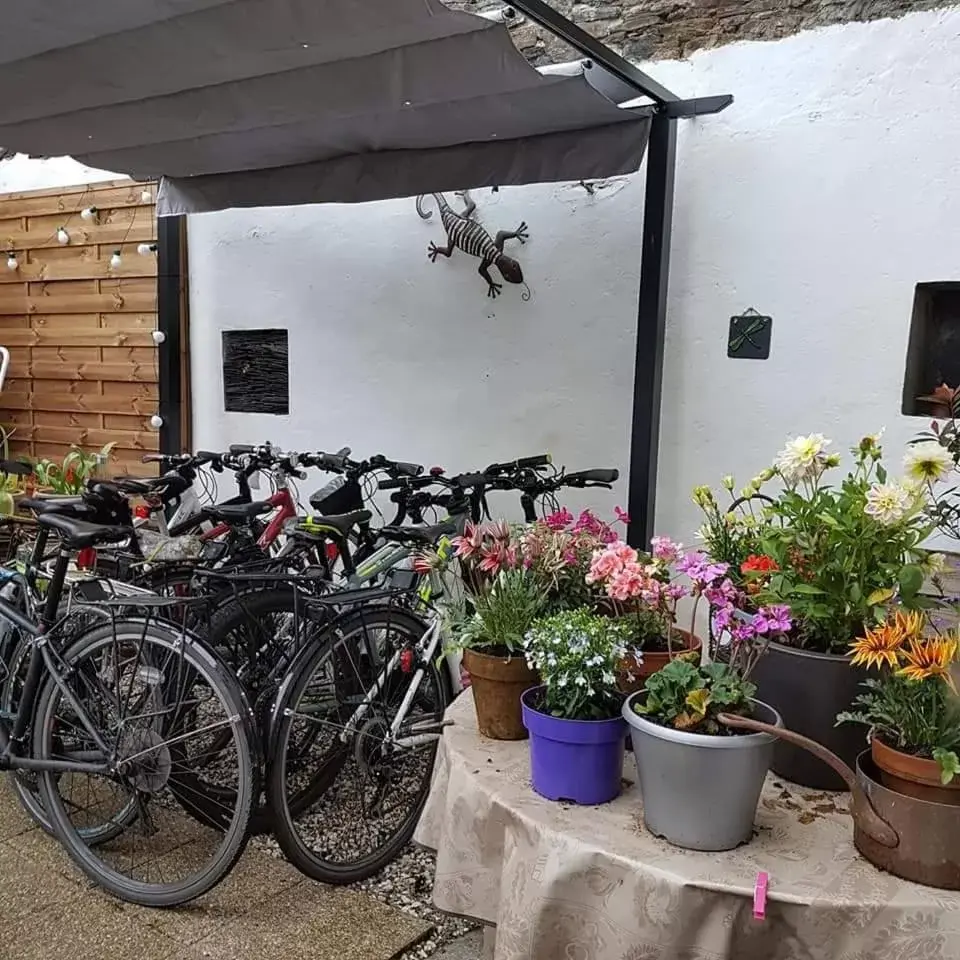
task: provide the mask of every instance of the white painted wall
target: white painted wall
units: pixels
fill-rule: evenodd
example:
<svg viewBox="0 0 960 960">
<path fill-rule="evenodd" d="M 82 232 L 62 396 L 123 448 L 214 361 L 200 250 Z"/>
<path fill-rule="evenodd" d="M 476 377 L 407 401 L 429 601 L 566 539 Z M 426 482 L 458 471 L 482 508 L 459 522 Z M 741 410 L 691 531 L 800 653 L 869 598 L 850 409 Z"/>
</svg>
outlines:
<svg viewBox="0 0 960 960">
<path fill-rule="evenodd" d="M 822 431 L 842 450 L 862 433 L 886 425 L 888 450 L 897 456 L 917 424 L 898 413 L 914 284 L 959 278 L 958 235 L 960 208 L 960 10 L 813 31 L 775 43 L 740 44 L 695 55 L 689 62 L 653 64 L 650 72 L 684 96 L 733 92 L 737 102 L 726 113 L 681 124 L 661 442 L 658 523 L 660 529 L 689 540 L 698 521 L 688 490 L 731 471 L 743 480 L 767 463 L 789 433 Z M 425 245 L 442 237 L 439 225 L 418 220 L 411 202 L 227 212 L 190 218 L 194 441 L 200 447 L 264 439 L 298 449 L 350 444 L 359 455 L 376 452 L 464 469 L 546 448 L 571 467 L 627 465 L 642 194 L 638 177 L 587 197 L 577 186 L 538 186 L 477 195 L 483 220 L 493 231 L 528 221 L 532 240 L 518 255 L 535 296 L 526 304 L 513 287 L 494 303 L 486 299 L 474 262 L 462 255 L 431 265 Z M 291 336 L 292 413 L 282 418 L 223 413 L 220 365 L 221 330 L 286 325 Z M 773 352 L 766 363 L 726 359 L 727 319 L 751 306 L 774 317 Z M 604 508 L 627 499 L 624 482 L 609 498 L 595 498 Z"/>
</svg>

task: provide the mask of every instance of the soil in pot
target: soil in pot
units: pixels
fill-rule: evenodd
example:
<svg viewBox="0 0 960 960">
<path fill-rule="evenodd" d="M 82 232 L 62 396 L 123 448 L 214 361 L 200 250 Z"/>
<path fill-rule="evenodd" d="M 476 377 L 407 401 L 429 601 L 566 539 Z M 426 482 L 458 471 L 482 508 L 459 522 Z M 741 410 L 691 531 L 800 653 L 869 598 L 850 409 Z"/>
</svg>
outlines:
<svg viewBox="0 0 960 960">
<path fill-rule="evenodd" d="M 940 778 L 940 768 L 936 761 L 907 754 L 889 746 L 875 735 L 871 739 L 871 757 L 879 770 L 881 783 L 889 789 L 909 797 L 930 802 L 956 806 L 960 806 L 960 779 L 955 778 L 949 785 L 942 784 Z"/>
<path fill-rule="evenodd" d="M 528 734 L 523 722 L 520 699 L 523 692 L 539 683 L 539 674 L 529 668 L 523 655 L 496 656 L 466 648 L 463 652 L 463 666 L 469 674 L 480 735 L 499 740 L 525 740 Z"/>
<path fill-rule="evenodd" d="M 754 668 L 750 679 L 757 684 L 757 699 L 771 706 L 782 716 L 784 726 L 823 745 L 855 770 L 857 756 L 867 747 L 863 727 L 853 724 L 835 725 L 838 713 L 852 709 L 852 704 L 868 674 L 865 668 L 851 666 L 848 657 L 816 653 L 771 642 L 767 651 Z M 807 751 L 781 740 L 775 745 L 772 769 L 776 775 L 801 786 L 816 790 L 846 790 L 846 784 L 828 765 Z"/>
<path fill-rule="evenodd" d="M 544 688 L 537 687 L 525 692 L 522 698 L 523 720 L 530 734 L 531 781 L 534 791 L 550 800 L 571 802 L 582 805 L 594 805 L 608 802 L 616 798 L 621 790 L 627 726 L 620 716 L 602 720 L 571 720 L 554 717 L 539 709 Z"/>
<path fill-rule="evenodd" d="M 649 831 L 680 847 L 704 851 L 721 851 L 735 848 L 751 839 L 757 805 L 772 758 L 775 738 L 767 734 L 755 733 L 714 736 L 687 732 L 660 725 L 636 713 L 633 705 L 645 695 L 641 692 L 628 697 L 623 708 L 623 715 L 630 728 L 643 802 L 644 823 Z M 780 716 L 768 705 L 753 700 L 755 719 L 782 727 Z"/>
<path fill-rule="evenodd" d="M 671 652 L 666 649 L 666 641 L 652 649 L 643 649 L 641 660 L 630 654 L 617 665 L 617 689 L 626 694 L 637 692 L 643 688 L 646 678 L 657 672 L 673 659 L 684 653 L 699 652 L 702 644 L 700 638 L 685 630 L 675 630 L 673 639 Z"/>
</svg>

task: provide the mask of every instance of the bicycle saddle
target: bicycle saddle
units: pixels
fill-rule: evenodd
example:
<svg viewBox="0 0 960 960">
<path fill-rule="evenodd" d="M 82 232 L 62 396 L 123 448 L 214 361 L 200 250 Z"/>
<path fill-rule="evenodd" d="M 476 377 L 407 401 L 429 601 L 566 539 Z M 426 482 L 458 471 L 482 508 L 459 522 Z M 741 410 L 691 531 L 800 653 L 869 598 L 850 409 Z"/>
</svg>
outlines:
<svg viewBox="0 0 960 960">
<path fill-rule="evenodd" d="M 214 519 L 230 524 L 247 522 L 258 516 L 272 511 L 275 506 L 265 501 L 255 501 L 250 503 L 217 505 L 207 508 L 208 514 Z"/>
<path fill-rule="evenodd" d="M 100 525 L 55 513 L 43 513 L 38 518 L 38 524 L 57 531 L 68 548 L 80 550 L 101 543 L 115 543 L 130 539 L 133 534 L 132 529 L 125 527 Z"/>
</svg>

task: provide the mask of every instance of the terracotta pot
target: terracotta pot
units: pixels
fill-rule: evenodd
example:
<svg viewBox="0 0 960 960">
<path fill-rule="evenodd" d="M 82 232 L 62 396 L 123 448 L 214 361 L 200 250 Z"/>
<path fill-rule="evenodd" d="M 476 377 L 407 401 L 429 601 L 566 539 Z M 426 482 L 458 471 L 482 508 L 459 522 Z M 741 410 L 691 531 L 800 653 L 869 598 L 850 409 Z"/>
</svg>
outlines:
<svg viewBox="0 0 960 960">
<path fill-rule="evenodd" d="M 675 629 L 674 634 L 674 647 L 672 655 L 665 651 L 660 652 L 648 651 L 642 652 L 642 661 L 631 654 L 617 665 L 617 687 L 620 692 L 629 694 L 640 691 L 643 687 L 645 679 L 661 669 L 680 654 L 701 650 L 702 640 L 688 631 Z M 628 679 L 629 674 L 633 674 L 633 680 Z"/>
<path fill-rule="evenodd" d="M 871 756 L 880 772 L 881 783 L 889 789 L 912 798 L 960 807 L 960 779 L 955 778 L 949 785 L 943 785 L 940 780 L 940 768 L 936 761 L 907 754 L 885 744 L 875 736 L 871 738 Z"/>
<path fill-rule="evenodd" d="M 528 667 L 522 654 L 508 658 L 487 655 L 467 648 L 463 653 L 463 665 L 470 675 L 477 720 L 481 735 L 498 740 L 521 740 L 527 738 L 528 733 L 522 719 L 521 696 L 528 689 L 539 684 L 539 675 Z"/>
</svg>

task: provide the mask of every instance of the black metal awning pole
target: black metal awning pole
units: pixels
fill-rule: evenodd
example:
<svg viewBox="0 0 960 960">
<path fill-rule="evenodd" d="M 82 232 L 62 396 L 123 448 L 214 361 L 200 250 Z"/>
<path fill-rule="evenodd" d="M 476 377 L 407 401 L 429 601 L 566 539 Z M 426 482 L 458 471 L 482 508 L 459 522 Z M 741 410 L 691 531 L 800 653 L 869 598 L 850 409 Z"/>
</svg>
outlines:
<svg viewBox="0 0 960 960">
<path fill-rule="evenodd" d="M 158 330 L 164 334 L 164 340 L 158 347 L 158 371 L 159 415 L 162 419 L 160 430 L 160 452 L 173 454 L 183 452 L 182 416 L 184 389 L 181 358 L 182 336 L 183 242 L 184 216 L 158 217 L 157 267 L 157 300 Z"/>
<path fill-rule="evenodd" d="M 662 381 L 677 142 L 677 120 L 663 112 L 653 116 L 648 148 L 642 238 L 642 258 L 639 296 L 628 500 L 631 520 L 627 538 L 633 547 L 646 547 L 654 534 Z"/>
</svg>

